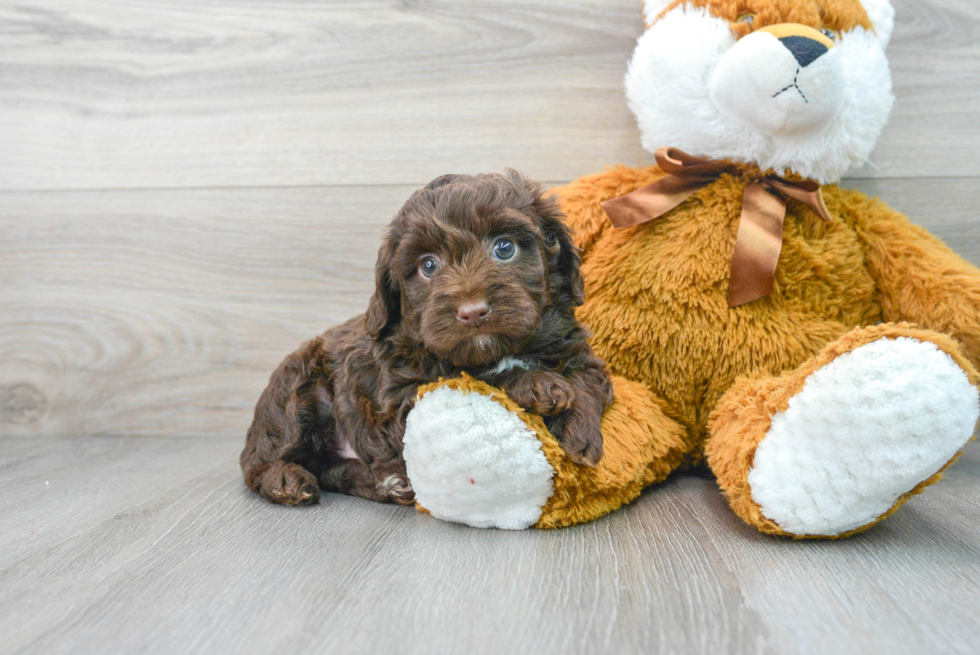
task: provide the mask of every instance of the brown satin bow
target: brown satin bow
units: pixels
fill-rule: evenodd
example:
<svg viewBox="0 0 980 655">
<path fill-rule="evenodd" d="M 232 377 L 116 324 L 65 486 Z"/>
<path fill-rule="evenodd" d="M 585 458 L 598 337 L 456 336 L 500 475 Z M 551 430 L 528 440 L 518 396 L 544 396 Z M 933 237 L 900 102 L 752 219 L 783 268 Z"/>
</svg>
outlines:
<svg viewBox="0 0 980 655">
<path fill-rule="evenodd" d="M 782 244 L 782 232 L 786 209 L 785 197 L 789 197 L 804 204 L 826 222 L 832 218 L 824 202 L 819 183 L 811 180 L 793 181 L 774 175 L 769 175 L 751 182 L 745 187 L 742 208 L 731 267 L 728 301 L 730 308 L 767 296 L 773 289 L 775 273 Z M 674 148 L 661 148 L 656 151 L 656 161 L 667 176 L 630 193 L 601 203 L 614 227 L 620 228 L 633 226 L 658 218 L 678 206 L 697 191 L 718 179 L 722 174 L 736 172 L 738 167 L 733 162 L 695 157 Z"/>
</svg>

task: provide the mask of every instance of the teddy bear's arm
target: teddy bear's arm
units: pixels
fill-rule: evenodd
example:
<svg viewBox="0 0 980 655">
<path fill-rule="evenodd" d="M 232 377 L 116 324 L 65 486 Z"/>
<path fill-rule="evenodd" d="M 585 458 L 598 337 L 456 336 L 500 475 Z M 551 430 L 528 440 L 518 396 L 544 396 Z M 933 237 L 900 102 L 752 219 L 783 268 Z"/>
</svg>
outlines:
<svg viewBox="0 0 980 655">
<path fill-rule="evenodd" d="M 903 215 L 876 199 L 855 207 L 855 227 L 864 245 L 868 268 L 878 287 L 884 321 L 910 321 L 927 328 L 953 335 L 962 343 L 969 358 L 974 365 L 980 364 L 980 269 L 967 262 L 923 228 L 914 225 Z"/>
</svg>

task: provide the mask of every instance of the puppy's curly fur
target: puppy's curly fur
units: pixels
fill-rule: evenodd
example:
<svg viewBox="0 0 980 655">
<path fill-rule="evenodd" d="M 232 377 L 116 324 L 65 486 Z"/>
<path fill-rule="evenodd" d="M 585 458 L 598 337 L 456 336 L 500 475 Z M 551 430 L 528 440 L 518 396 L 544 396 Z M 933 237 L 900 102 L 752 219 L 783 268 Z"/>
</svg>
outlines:
<svg viewBox="0 0 980 655">
<path fill-rule="evenodd" d="M 555 199 L 544 195 L 540 186 L 511 170 L 504 175 L 442 176 L 413 194 L 393 219 L 384 237 L 376 267 L 376 289 L 366 312 L 304 344 L 277 368 L 259 401 L 240 460 L 247 485 L 273 502 L 287 504 L 316 503 L 320 487 L 380 501 L 410 504 L 414 498 L 401 453 L 405 421 L 420 385 L 466 372 L 501 388 L 526 409 L 546 417 L 547 425 L 574 459 L 593 466 L 602 456 L 601 415 L 613 398 L 606 365 L 591 352 L 585 329 L 575 320 L 574 307 L 583 303 L 584 285 L 579 269 L 580 260 Z"/>
</svg>

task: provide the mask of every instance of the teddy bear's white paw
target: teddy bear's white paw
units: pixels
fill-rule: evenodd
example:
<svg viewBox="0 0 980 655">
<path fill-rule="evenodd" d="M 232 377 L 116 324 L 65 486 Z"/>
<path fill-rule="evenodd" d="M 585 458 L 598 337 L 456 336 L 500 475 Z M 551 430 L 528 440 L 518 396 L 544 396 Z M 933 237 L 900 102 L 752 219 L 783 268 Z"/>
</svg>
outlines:
<svg viewBox="0 0 980 655">
<path fill-rule="evenodd" d="M 535 524 L 552 492 L 553 469 L 545 457 L 538 438 L 519 417 L 488 396 L 443 387 L 427 392 L 408 415 L 404 440 L 404 455 L 408 474 L 419 504 L 437 518 L 483 528 L 525 529 Z"/>
<path fill-rule="evenodd" d="M 978 392 L 950 356 L 931 343 L 908 338 L 881 339 L 844 354 L 809 376 L 803 389 L 790 400 L 786 410 L 774 416 L 768 433 L 758 445 L 748 480 L 753 497 L 764 515 L 785 531 L 797 535 L 836 535 L 867 525 L 891 509 L 899 498 L 942 468 L 972 436 L 980 411 Z"/>
</svg>

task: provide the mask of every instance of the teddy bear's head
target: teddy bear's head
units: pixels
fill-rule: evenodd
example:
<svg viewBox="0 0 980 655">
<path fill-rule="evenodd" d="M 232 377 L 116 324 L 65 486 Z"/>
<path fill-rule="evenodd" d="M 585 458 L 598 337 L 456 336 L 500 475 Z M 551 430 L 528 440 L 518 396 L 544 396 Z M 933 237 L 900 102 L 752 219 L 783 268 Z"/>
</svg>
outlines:
<svg viewBox="0 0 980 655">
<path fill-rule="evenodd" d="M 651 152 L 666 145 L 701 156 L 745 162 L 830 183 L 866 160 L 887 120 L 894 101 L 888 64 L 884 53 L 894 22 L 894 12 L 888 0 L 645 0 L 646 32 L 640 37 L 626 76 L 626 95 L 640 127 L 644 147 Z"/>
</svg>

